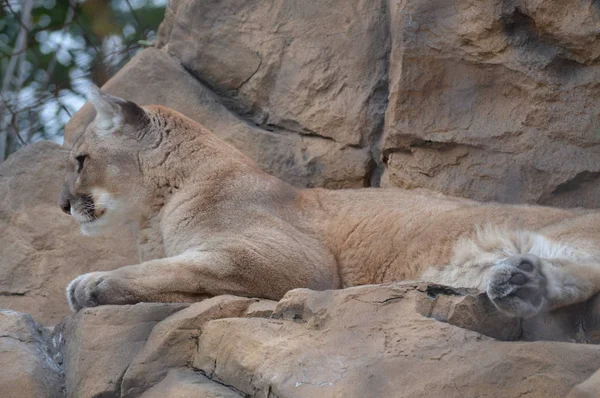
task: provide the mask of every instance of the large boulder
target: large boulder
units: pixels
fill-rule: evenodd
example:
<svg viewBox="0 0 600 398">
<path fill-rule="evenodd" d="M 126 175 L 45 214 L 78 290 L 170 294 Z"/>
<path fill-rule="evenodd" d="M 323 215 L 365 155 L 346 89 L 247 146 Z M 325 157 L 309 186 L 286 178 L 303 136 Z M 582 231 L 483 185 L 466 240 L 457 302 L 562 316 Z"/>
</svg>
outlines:
<svg viewBox="0 0 600 398">
<path fill-rule="evenodd" d="M 80 234 L 78 225 L 71 217 L 63 214 L 57 203 L 66 167 L 66 150 L 59 145 L 49 142 L 39 142 L 27 146 L 11 156 L 0 165 L 0 242 L 0 308 L 8 308 L 29 313 L 42 324 L 56 324 L 70 312 L 64 292 L 68 282 L 80 274 L 92 271 L 113 269 L 121 266 L 138 263 L 136 240 L 125 230 L 117 236 L 98 238 L 85 237 Z"/>
<path fill-rule="evenodd" d="M 178 1 L 170 3 L 171 16 L 161 32 L 160 44 L 192 74 L 226 96 L 235 109 L 263 127 L 288 129 L 299 133 L 329 137 L 341 144 L 367 146 L 381 130 L 387 97 L 387 69 L 389 46 L 388 40 L 387 1 L 333 0 L 314 1 L 309 4 L 292 0 L 273 2 L 225 0 L 220 2 L 200 1 Z"/>
<path fill-rule="evenodd" d="M 598 398 L 600 391 L 600 369 L 591 376 L 591 377 L 575 387 L 570 393 L 567 398 Z"/>
<path fill-rule="evenodd" d="M 243 396 L 234 390 L 216 382 L 212 381 L 205 376 L 192 370 L 186 369 L 174 369 L 167 372 L 167 376 L 156 385 L 145 391 L 139 398 L 242 398 Z"/>
<path fill-rule="evenodd" d="M 483 200 L 539 203 L 563 206 L 597 207 L 600 190 L 599 134 L 600 88 L 596 83 L 600 78 L 600 46 L 596 37 L 600 27 L 600 14 L 595 6 L 575 0 L 557 1 L 525 0 L 505 1 L 495 0 L 457 1 L 413 0 L 402 2 L 391 2 L 390 10 L 392 51 L 389 64 L 390 92 L 382 150 L 388 162 L 383 185 L 431 188 L 445 193 Z"/>
</svg>

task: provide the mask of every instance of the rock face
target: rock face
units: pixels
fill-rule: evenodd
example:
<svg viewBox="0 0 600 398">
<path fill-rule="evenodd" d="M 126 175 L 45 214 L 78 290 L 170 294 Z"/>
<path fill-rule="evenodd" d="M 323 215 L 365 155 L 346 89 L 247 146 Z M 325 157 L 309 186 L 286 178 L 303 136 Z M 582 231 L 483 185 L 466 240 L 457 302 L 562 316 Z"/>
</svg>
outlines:
<svg viewBox="0 0 600 398">
<path fill-rule="evenodd" d="M 269 317 L 277 304 L 271 301 L 229 296 L 220 296 L 190 306 L 183 304 L 142 303 L 134 305 L 97 307 L 82 310 L 55 328 L 53 341 L 64 363 L 66 396 L 75 398 L 88 397 L 223 397 L 239 396 L 237 392 L 208 379 L 201 373 L 188 369 L 197 350 L 197 341 L 202 325 L 211 320 L 232 317 Z"/>
<path fill-rule="evenodd" d="M 565 313 L 579 313 L 583 319 L 595 313 L 595 301 L 580 306 L 579 310 L 548 313 L 526 323 L 497 313 L 481 295 L 436 285 L 418 284 L 392 284 L 356 287 L 343 290 L 318 292 L 302 289 L 290 291 L 280 302 L 230 296 L 220 296 L 187 306 L 178 304 L 139 304 L 131 306 L 105 306 L 83 310 L 56 328 L 52 340 L 63 367 L 67 397 L 171 397 L 184 398 L 207 397 L 418 397 L 433 396 L 464 397 L 565 397 L 594 397 L 600 363 L 600 345 L 562 342 L 525 342 L 551 335 L 561 341 L 583 341 L 581 336 L 561 335 Z M 594 343 L 600 326 L 587 323 L 587 338 Z M 544 334 L 537 334 L 537 325 L 544 320 Z"/>
<path fill-rule="evenodd" d="M 593 398 L 597 397 L 600 390 L 600 369 L 589 378 L 589 379 L 578 385 L 572 390 L 568 396 L 568 398 Z"/>
<path fill-rule="evenodd" d="M 165 378 L 158 384 L 145 392 L 139 397 L 146 398 L 163 398 L 167 397 L 180 398 L 240 398 L 241 396 L 230 388 L 214 382 L 202 375 L 191 370 L 178 369 L 176 370 L 170 370 Z"/>
<path fill-rule="evenodd" d="M 426 187 L 475 199 L 508 202 L 533 202 L 563 206 L 598 207 L 597 195 L 600 190 L 599 134 L 599 89 L 596 82 L 600 76 L 599 47 L 595 38 L 600 27 L 600 15 L 596 7 L 576 1 L 519 0 L 515 1 L 426 1 L 393 2 L 390 8 L 391 32 L 390 93 L 382 151 L 387 157 L 386 184 L 407 187 Z"/>
<path fill-rule="evenodd" d="M 600 16 L 596 6 L 578 1 L 501 0 L 467 1 L 388 1 L 330 0 L 300 4 L 294 0 L 284 0 L 274 4 L 257 1 L 208 1 L 170 0 L 155 48 L 144 51 L 104 87 L 106 91 L 142 102 L 168 105 L 199 121 L 255 159 L 262 168 L 298 186 L 351 187 L 373 185 L 429 188 L 448 194 L 482 200 L 537 203 L 570 207 L 597 207 L 600 190 L 600 100 L 600 61 L 600 47 L 596 39 L 600 26 Z M 67 128 L 67 143 L 90 122 L 93 111 L 85 108 Z"/>
<path fill-rule="evenodd" d="M 197 348 L 198 335 L 202 325 L 210 320 L 233 317 L 269 317 L 275 308 L 275 302 L 229 296 L 221 296 L 190 306 L 165 320 L 155 327 L 149 337 L 144 347 L 132 360 L 123 377 L 121 385 L 121 397 L 137 397 L 149 387 L 163 380 L 170 369 L 188 366 L 192 362 L 194 353 Z M 171 375 L 167 379 L 177 376 Z"/>
<path fill-rule="evenodd" d="M 173 313 L 187 306 L 183 304 L 159 304 L 143 304 L 123 306 L 108 306 L 100 308 L 90 308 L 79 311 L 75 316 L 68 318 L 65 324 L 58 327 L 55 333 L 57 339 L 62 341 L 64 366 L 66 370 L 66 391 L 68 397 L 119 396 L 120 384 L 126 369 L 132 359 L 143 347 L 146 339 L 155 325 Z"/>
<path fill-rule="evenodd" d="M 63 376 L 59 365 L 54 359 L 50 351 L 48 341 L 48 332 L 35 322 L 29 315 L 14 311 L 0 310 L 0 361 L 2 368 L 0 375 L 0 395 L 4 398 L 37 398 L 41 397 L 54 398 L 63 397 Z"/>
<path fill-rule="evenodd" d="M 160 44 L 192 74 L 226 96 L 233 107 L 256 123 L 264 127 L 279 128 L 331 138 L 337 142 L 352 145 L 366 145 L 373 141 L 381 129 L 387 96 L 387 71 L 388 44 L 386 3 L 382 1 L 373 2 L 329 0 L 314 2 L 309 5 L 290 0 L 272 4 L 267 2 L 226 0 L 221 2 L 191 1 L 172 2 L 171 19 L 163 29 Z"/>
<path fill-rule="evenodd" d="M 386 286 L 365 286 L 338 291 L 316 292 L 301 289 L 289 292 L 279 303 L 271 319 L 224 319 L 208 322 L 202 327 L 193 366 L 211 378 L 233 387 L 250 396 L 299 397 L 365 397 L 369 396 L 390 397 L 443 396 L 454 397 L 517 397 L 527 394 L 532 397 L 562 397 L 600 366 L 600 346 L 542 342 L 530 343 L 501 342 L 471 331 L 423 317 L 415 311 L 415 299 L 424 294 L 410 285 Z"/>
</svg>

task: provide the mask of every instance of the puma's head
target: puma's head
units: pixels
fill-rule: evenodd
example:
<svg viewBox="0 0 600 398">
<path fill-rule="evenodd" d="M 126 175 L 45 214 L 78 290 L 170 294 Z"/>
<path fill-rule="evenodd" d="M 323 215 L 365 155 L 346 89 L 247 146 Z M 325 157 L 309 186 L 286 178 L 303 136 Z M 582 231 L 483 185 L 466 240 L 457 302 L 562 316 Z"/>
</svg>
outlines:
<svg viewBox="0 0 600 398">
<path fill-rule="evenodd" d="M 69 155 L 67 170 L 59 200 L 59 205 L 65 213 L 72 215 L 81 227 L 82 233 L 90 235 L 101 233 L 110 226 L 121 225 L 124 220 L 137 217 L 143 206 L 146 195 L 138 155 L 147 146 L 153 129 L 147 111 L 132 102 L 103 93 L 96 87 L 92 87 L 89 100 L 96 110 L 96 117 L 81 136 L 74 142 Z"/>
</svg>

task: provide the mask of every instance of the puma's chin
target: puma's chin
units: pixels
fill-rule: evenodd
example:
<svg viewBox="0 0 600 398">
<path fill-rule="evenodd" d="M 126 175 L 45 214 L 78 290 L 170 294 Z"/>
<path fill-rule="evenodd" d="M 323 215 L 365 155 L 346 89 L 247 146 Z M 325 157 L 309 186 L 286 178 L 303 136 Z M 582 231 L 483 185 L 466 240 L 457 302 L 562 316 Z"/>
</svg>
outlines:
<svg viewBox="0 0 600 398">
<path fill-rule="evenodd" d="M 110 212 L 105 209 L 98 212 L 95 218 L 89 220 L 79 221 L 80 226 L 82 234 L 88 236 L 94 236 L 101 235 L 111 230 L 111 221 Z"/>
</svg>

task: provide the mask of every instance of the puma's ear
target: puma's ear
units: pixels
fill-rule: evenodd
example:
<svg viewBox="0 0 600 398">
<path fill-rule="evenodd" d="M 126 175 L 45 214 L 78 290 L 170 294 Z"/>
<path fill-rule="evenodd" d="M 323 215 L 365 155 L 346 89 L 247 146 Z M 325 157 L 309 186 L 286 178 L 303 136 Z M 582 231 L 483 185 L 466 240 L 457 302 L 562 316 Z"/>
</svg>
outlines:
<svg viewBox="0 0 600 398">
<path fill-rule="evenodd" d="M 92 85 L 89 91 L 88 100 L 93 105 L 96 110 L 96 116 L 95 120 L 98 131 L 104 134 L 109 134 L 121 129 L 126 125 L 138 125 L 146 122 L 147 118 L 143 109 L 133 102 L 118 97 L 103 93 L 100 90 L 97 86 Z"/>
</svg>

